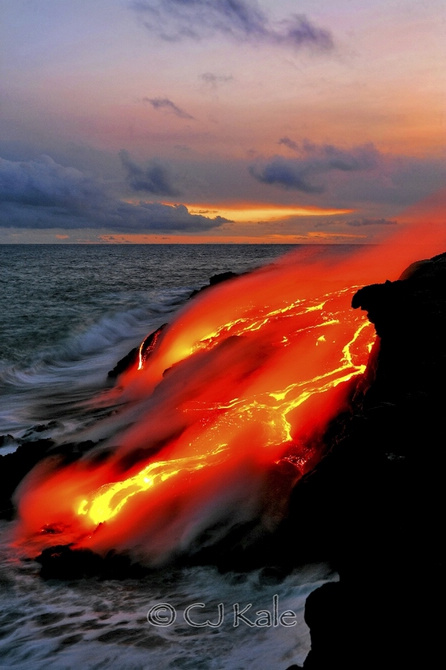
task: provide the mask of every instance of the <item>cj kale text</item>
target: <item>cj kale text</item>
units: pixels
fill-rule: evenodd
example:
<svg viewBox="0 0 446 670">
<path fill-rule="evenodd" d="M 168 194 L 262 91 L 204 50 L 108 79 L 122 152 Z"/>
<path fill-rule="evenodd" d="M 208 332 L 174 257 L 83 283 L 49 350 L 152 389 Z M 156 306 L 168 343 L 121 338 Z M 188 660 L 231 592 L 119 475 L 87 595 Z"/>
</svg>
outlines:
<svg viewBox="0 0 446 670">
<path fill-rule="evenodd" d="M 150 624 L 159 627 L 168 627 L 180 622 L 195 628 L 218 628 L 229 620 L 234 628 L 245 626 L 250 628 L 291 627 L 296 625 L 296 614 L 291 610 L 279 611 L 279 595 L 273 595 L 271 608 L 253 611 L 252 602 L 244 605 L 236 603 L 227 608 L 222 602 L 209 608 L 205 603 L 198 602 L 189 605 L 178 615 L 177 609 L 169 603 L 159 603 L 152 606 L 147 613 L 147 619 Z"/>
</svg>

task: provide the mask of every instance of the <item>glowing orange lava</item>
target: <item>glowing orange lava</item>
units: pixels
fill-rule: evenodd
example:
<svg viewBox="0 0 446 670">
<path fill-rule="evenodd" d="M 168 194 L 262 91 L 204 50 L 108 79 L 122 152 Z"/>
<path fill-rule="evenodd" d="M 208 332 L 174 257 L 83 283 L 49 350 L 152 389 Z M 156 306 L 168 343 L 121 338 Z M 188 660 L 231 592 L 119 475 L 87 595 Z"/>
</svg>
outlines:
<svg viewBox="0 0 446 670">
<path fill-rule="evenodd" d="M 265 337 L 273 351 L 271 362 L 263 368 L 262 373 L 256 371 L 250 384 L 241 397 L 226 398 L 224 402 L 191 400 L 183 404 L 181 412 L 196 415 L 206 427 L 194 439 L 193 453 L 177 458 L 151 462 L 131 477 L 105 485 L 88 498 L 82 500 L 77 510 L 79 515 L 86 515 L 95 526 L 116 516 L 131 497 L 148 490 L 181 473 L 196 471 L 230 458 L 230 445 L 234 440 L 234 431 L 241 435 L 253 422 L 262 432 L 262 440 L 256 443 L 259 459 L 271 460 L 294 444 L 293 413 L 301 405 L 318 395 L 327 393 L 364 372 L 367 355 L 373 336 L 373 329 L 362 315 L 352 314 L 348 323 L 338 311 L 338 296 L 324 296 L 324 301 L 297 301 L 284 307 L 254 311 L 222 326 L 196 343 L 187 354 L 191 355 L 196 351 L 212 349 L 228 338 L 255 335 L 254 341 L 260 336 Z M 319 364 L 330 353 L 327 365 L 319 367 L 319 373 L 312 377 L 310 372 L 286 370 L 290 354 L 299 356 L 303 339 L 306 347 L 314 346 L 313 356 Z M 261 454 L 263 449 L 272 450 L 266 457 Z M 286 319 L 286 327 L 279 323 Z M 141 357 L 138 369 L 142 370 Z"/>
<path fill-rule="evenodd" d="M 93 429 L 102 442 L 90 453 L 72 464 L 61 468 L 56 461 L 42 464 L 22 483 L 17 495 L 19 514 L 17 537 L 30 548 L 31 554 L 45 546 L 66 543 L 104 553 L 112 549 L 127 551 L 147 564 L 157 564 L 204 541 L 212 543 L 233 526 L 258 518 L 266 528 L 274 524 L 274 508 L 267 491 L 268 472 L 286 461 L 293 473 L 281 494 L 285 500 L 293 483 L 321 458 L 321 437 L 328 423 L 345 405 L 364 371 L 375 334 L 365 315 L 350 308 L 352 295 L 362 284 L 384 279 L 376 249 L 341 263 L 321 259 L 315 249 L 306 260 L 289 256 L 269 266 L 206 290 L 180 310 L 173 322 L 159 333 L 146 360 L 140 355 L 138 364 L 121 376 L 118 386 L 110 393 L 110 402 L 119 404 L 119 411 Z M 413 250 L 387 266 L 399 273 L 417 255 Z"/>
</svg>

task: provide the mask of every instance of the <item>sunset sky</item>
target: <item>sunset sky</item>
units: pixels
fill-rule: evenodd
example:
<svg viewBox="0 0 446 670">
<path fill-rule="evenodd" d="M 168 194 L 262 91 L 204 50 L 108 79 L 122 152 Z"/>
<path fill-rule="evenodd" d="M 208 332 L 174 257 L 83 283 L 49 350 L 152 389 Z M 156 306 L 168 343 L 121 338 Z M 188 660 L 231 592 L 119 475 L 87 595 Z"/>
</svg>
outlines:
<svg viewBox="0 0 446 670">
<path fill-rule="evenodd" d="M 378 242 L 406 220 L 411 210 L 443 189 L 446 183 L 446 4 L 444 0 L 155 0 L 0 0 L 1 98 L 0 147 L 0 242 L 317 242 L 351 243 Z"/>
</svg>

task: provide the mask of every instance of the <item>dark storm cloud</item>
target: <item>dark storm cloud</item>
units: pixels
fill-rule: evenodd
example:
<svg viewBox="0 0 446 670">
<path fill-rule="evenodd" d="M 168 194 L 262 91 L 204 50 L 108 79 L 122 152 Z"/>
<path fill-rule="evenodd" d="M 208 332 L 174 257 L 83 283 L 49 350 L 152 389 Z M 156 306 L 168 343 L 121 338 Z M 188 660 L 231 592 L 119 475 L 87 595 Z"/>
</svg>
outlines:
<svg viewBox="0 0 446 670">
<path fill-rule="evenodd" d="M 104 187 L 98 182 L 89 178 L 79 170 L 60 165 L 47 155 L 36 160 L 24 161 L 11 161 L 0 158 L 0 226 L 4 228 L 16 227 L 33 229 L 56 228 L 106 228 L 114 231 L 147 233 L 154 232 L 199 232 L 218 227 L 227 221 L 221 217 L 211 219 L 201 215 L 191 215 L 186 207 L 181 204 L 171 206 L 154 202 L 148 203 L 129 204 L 107 193 Z"/>
<path fill-rule="evenodd" d="M 157 110 L 162 109 L 169 111 L 180 118 L 185 119 L 192 120 L 195 118 L 189 114 L 185 111 L 180 108 L 168 98 L 148 98 L 146 97 L 142 100 L 151 104 L 153 108 Z"/>
<path fill-rule="evenodd" d="M 322 193 L 324 189 L 321 185 L 312 184 L 309 180 L 312 175 L 309 166 L 298 164 L 295 160 L 294 162 L 288 161 L 280 157 L 276 157 L 267 164 L 261 167 L 251 166 L 249 169 L 252 176 L 260 182 L 265 184 L 278 185 L 286 189 L 293 189 L 307 193 Z"/>
<path fill-rule="evenodd" d="M 74 208 L 80 207 L 82 202 L 96 202 L 101 199 L 101 195 L 91 180 L 78 169 L 60 165 L 48 156 L 44 155 L 39 159 L 32 161 L 11 161 L 0 158 L 0 202 L 17 203 L 28 206 L 39 207 L 61 207 L 70 206 Z"/>
<path fill-rule="evenodd" d="M 178 196 L 180 191 L 173 185 L 171 175 L 167 167 L 160 162 L 159 160 L 155 159 L 151 161 L 144 167 L 140 166 L 132 160 L 127 152 L 123 150 L 120 153 L 121 162 L 127 173 L 127 181 L 133 190 L 137 192 L 143 191 L 157 195 Z"/>
<path fill-rule="evenodd" d="M 314 145 L 306 142 L 301 146 L 287 138 L 283 138 L 278 142 L 294 150 L 300 155 L 295 158 L 284 158 L 278 155 L 265 164 L 250 166 L 250 172 L 253 177 L 262 183 L 281 186 L 286 189 L 293 189 L 308 193 L 322 193 L 325 189 L 325 184 L 321 181 L 321 177 L 333 171 L 348 172 L 355 172 L 374 169 L 379 163 L 379 155 L 373 145 L 365 145 L 347 150 L 341 149 L 332 145 Z"/>
<path fill-rule="evenodd" d="M 243 41 L 262 42 L 275 45 L 299 48 L 307 46 L 326 51 L 333 48 L 333 40 L 330 32 L 312 24 L 306 16 L 294 14 L 279 23 L 273 23 L 254 0 L 134 0 L 130 6 L 139 13 L 147 29 L 167 41 L 176 41 L 184 39 L 203 39 L 219 34 L 239 42 Z"/>
</svg>

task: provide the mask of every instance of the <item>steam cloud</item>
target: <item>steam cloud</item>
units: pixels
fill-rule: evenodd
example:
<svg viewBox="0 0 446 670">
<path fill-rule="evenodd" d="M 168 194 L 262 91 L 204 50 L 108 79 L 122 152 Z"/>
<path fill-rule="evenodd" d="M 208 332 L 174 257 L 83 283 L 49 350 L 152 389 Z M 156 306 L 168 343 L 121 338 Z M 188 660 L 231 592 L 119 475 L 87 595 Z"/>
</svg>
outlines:
<svg viewBox="0 0 446 670">
<path fill-rule="evenodd" d="M 285 511 L 290 489 L 301 474 L 310 470 L 321 457 L 320 437 L 328 421 L 343 408 L 357 376 L 365 369 L 372 330 L 364 315 L 350 308 L 351 298 L 358 286 L 399 276 L 403 269 L 420 257 L 436 254 L 444 249 L 444 227 L 422 226 L 399 231 L 384 247 L 367 247 L 342 260 L 320 258 L 317 248 L 307 249 L 307 258 L 290 256 L 262 269 L 211 288 L 186 305 L 171 324 L 164 329 L 142 369 L 128 369 L 108 398 L 111 407 L 119 404 L 120 410 L 85 430 L 82 437 L 100 443 L 73 463 L 59 466 L 54 459 L 38 465 L 21 484 L 16 495 L 20 515 L 16 527 L 17 541 L 34 556 L 42 546 L 73 543 L 74 547 L 87 547 L 103 555 L 114 549 L 152 566 L 217 543 L 240 524 L 249 523 L 254 533 L 270 532 Z M 271 474 L 281 480 L 271 496 Z M 104 394 L 100 394 L 99 405 L 104 408 Z M 243 543 L 254 539 L 244 534 Z"/>
<path fill-rule="evenodd" d="M 64 539 L 103 553 L 111 549 L 123 551 L 148 564 L 159 564 L 179 554 L 219 542 L 237 524 L 256 521 L 263 529 L 273 528 L 284 507 L 292 483 L 318 458 L 317 437 L 346 395 L 353 376 L 361 373 L 367 338 L 354 347 L 353 359 L 345 359 L 342 348 L 365 323 L 364 315 L 352 311 L 346 320 L 333 318 L 349 306 L 349 292 L 333 292 L 325 264 L 305 265 L 290 258 L 210 289 L 185 306 L 161 335 L 142 369 L 132 368 L 120 377 L 118 388 L 110 391 L 110 404 L 117 403 L 122 409 L 87 430 L 82 437 L 100 442 L 92 452 L 66 468 L 43 463 L 20 488 L 18 495 L 21 521 L 19 525 L 23 536 L 50 523 L 49 533 L 39 533 L 43 543 Z M 294 457 L 283 462 L 280 492 L 272 500 L 267 490 L 269 478 L 286 451 Z M 308 282 L 310 267 L 315 281 Z M 328 303 L 326 317 L 321 301 Z"/>
</svg>

